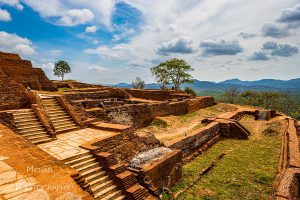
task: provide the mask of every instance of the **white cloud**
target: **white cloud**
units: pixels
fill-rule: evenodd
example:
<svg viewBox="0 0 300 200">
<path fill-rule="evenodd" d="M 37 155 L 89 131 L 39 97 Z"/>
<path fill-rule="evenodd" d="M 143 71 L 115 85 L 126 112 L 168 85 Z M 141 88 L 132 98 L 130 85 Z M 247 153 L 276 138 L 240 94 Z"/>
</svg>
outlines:
<svg viewBox="0 0 300 200">
<path fill-rule="evenodd" d="M 126 60 L 129 58 L 127 57 L 129 52 L 127 51 L 126 50 L 126 44 L 120 44 L 112 47 L 106 46 L 99 46 L 98 48 L 92 49 L 93 48 L 85 49 L 83 52 L 87 54 L 96 55 L 103 58 L 110 60 Z"/>
<path fill-rule="evenodd" d="M 90 33 L 95 33 L 97 31 L 97 27 L 94 25 L 92 26 L 87 26 L 85 30 L 85 32 Z"/>
<path fill-rule="evenodd" d="M 99 72 L 108 71 L 109 69 L 105 67 L 95 65 L 93 66 L 88 67 L 88 70 Z"/>
<path fill-rule="evenodd" d="M 0 0 L 0 5 L 3 4 L 4 4 L 17 8 L 19 10 L 23 10 L 23 6 L 20 2 L 19 0 Z"/>
<path fill-rule="evenodd" d="M 11 16 L 9 12 L 0 8 L 0 21 L 11 21 Z"/>
<path fill-rule="evenodd" d="M 73 9 L 68 11 L 67 12 L 67 13 L 59 19 L 58 23 L 61 25 L 66 26 L 75 26 L 80 24 L 84 24 L 88 22 L 89 22 L 94 19 L 94 14 L 88 9 Z"/>
<path fill-rule="evenodd" d="M 19 53 L 22 55 L 31 55 L 35 53 L 35 51 L 33 47 L 32 42 L 26 38 L 23 38 L 15 34 L 11 34 L 3 31 L 0 31 L 0 49 L 3 51 Z"/>
<path fill-rule="evenodd" d="M 92 0 L 88 1 L 84 0 L 63 0 L 65 1 L 57 0 L 22 0 L 22 2 L 36 11 L 44 18 L 53 17 L 59 17 L 58 25 L 64 25 L 71 26 L 78 24 L 82 19 L 85 23 L 90 16 L 91 18 L 90 12 L 96 17 L 92 17 L 96 23 L 102 24 L 109 28 L 111 27 L 111 18 L 114 11 L 115 3 L 116 5 L 116 0 Z M 86 10 L 90 10 L 89 14 Z"/>
</svg>

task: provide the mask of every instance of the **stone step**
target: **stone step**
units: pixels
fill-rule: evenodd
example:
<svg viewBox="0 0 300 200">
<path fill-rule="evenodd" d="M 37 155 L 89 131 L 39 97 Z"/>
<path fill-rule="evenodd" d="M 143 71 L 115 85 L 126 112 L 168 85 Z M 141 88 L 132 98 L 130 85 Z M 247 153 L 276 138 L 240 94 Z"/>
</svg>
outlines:
<svg viewBox="0 0 300 200">
<path fill-rule="evenodd" d="M 45 131 L 36 131 L 38 132 L 34 132 L 22 134 L 22 136 L 26 137 L 35 136 L 33 135 L 47 134 L 47 132 Z"/>
<path fill-rule="evenodd" d="M 42 127 L 35 127 L 37 128 L 27 129 L 18 129 L 18 132 L 22 134 L 23 135 L 24 134 L 31 133 L 37 131 L 42 131 L 46 130 Z"/>
<path fill-rule="evenodd" d="M 96 167 L 94 168 L 89 170 L 79 174 L 81 174 L 81 176 L 85 177 L 91 174 L 92 174 L 96 173 L 101 172 L 99 171 L 103 169 L 99 166 L 100 167 Z"/>
<path fill-rule="evenodd" d="M 74 156 L 64 159 L 63 162 L 67 163 L 71 163 L 71 162 L 84 157 L 89 156 L 93 156 L 90 152 L 86 152 L 84 153 L 78 154 Z"/>
<path fill-rule="evenodd" d="M 94 187 L 101 184 L 102 183 L 110 179 L 111 178 L 107 175 L 103 176 L 92 181 L 89 181 L 89 183 L 90 187 Z"/>
<path fill-rule="evenodd" d="M 112 185 L 112 186 L 107 187 L 104 189 L 100 191 L 97 191 L 94 195 L 95 198 L 101 198 L 101 199 L 110 194 L 118 190 L 116 185 Z"/>
<path fill-rule="evenodd" d="M 118 190 L 116 190 L 116 191 L 102 198 L 104 200 L 111 200 L 120 199 L 124 199 L 125 197 L 126 196 L 122 195 L 122 191 Z"/>
<path fill-rule="evenodd" d="M 14 118 L 14 122 L 17 124 L 20 123 L 20 124 L 28 122 L 39 122 L 38 118 L 34 117 L 29 117 L 31 118 L 20 118 L 18 119 Z"/>
<path fill-rule="evenodd" d="M 32 141 L 33 144 L 40 144 L 53 141 L 55 139 L 51 138 L 46 138 L 48 139 L 41 139 Z"/>
<path fill-rule="evenodd" d="M 73 121 L 70 117 L 66 117 L 62 118 L 63 117 L 55 119 L 54 119 L 51 121 L 60 122 L 73 122 Z"/>
<path fill-rule="evenodd" d="M 74 131 L 79 129 L 79 127 L 75 126 L 71 127 L 69 127 L 61 129 L 56 129 L 56 131 L 57 133 L 70 131 Z"/>
<path fill-rule="evenodd" d="M 32 111 L 34 110 L 29 110 L 31 111 L 21 112 L 17 112 L 13 113 L 13 116 L 25 116 L 30 115 L 34 115 L 36 114 Z"/>
<path fill-rule="evenodd" d="M 55 106 L 51 107 L 46 107 L 46 111 L 48 111 L 46 112 L 51 111 L 64 110 L 64 108 L 60 106 Z"/>
<path fill-rule="evenodd" d="M 57 111 L 47 111 L 47 114 L 51 115 L 55 114 L 53 115 L 58 114 L 64 113 L 68 114 L 65 110 L 61 110 Z"/>
<path fill-rule="evenodd" d="M 39 128 L 43 128 L 42 125 L 38 124 L 30 124 L 28 125 L 18 125 L 17 128 L 19 130 L 25 130 Z"/>
<path fill-rule="evenodd" d="M 111 180 L 107 180 L 109 181 L 106 181 L 98 185 L 90 187 L 90 190 L 94 193 L 98 193 L 96 192 L 100 191 L 104 190 L 110 186 L 114 185 L 113 184 L 113 181 Z"/>
<path fill-rule="evenodd" d="M 18 125 L 33 124 L 40 123 L 37 118 L 33 119 L 29 119 L 25 120 L 25 119 L 21 121 L 17 121 L 15 120 L 13 121 L 17 124 L 15 125 Z"/>
<path fill-rule="evenodd" d="M 14 117 L 14 120 L 19 120 L 32 119 L 32 118 L 36 119 L 36 118 L 35 114 L 29 114 L 27 115 L 16 115 L 12 116 Z"/>
<path fill-rule="evenodd" d="M 62 117 L 63 116 L 69 118 L 71 117 L 67 114 L 69 113 L 63 112 L 65 113 L 53 113 L 55 114 L 51 113 L 48 113 L 49 116 L 52 121 L 52 118 Z"/>
<path fill-rule="evenodd" d="M 54 121 L 63 120 L 70 120 L 70 116 L 68 115 L 61 115 L 59 116 L 50 116 L 51 121 L 56 120 Z"/>
<path fill-rule="evenodd" d="M 114 200 L 121 200 L 126 198 L 126 196 L 122 195 L 118 197 L 113 199 Z"/>
<path fill-rule="evenodd" d="M 16 124 L 16 127 L 24 128 L 29 127 L 38 127 L 42 126 L 40 122 L 34 122 L 36 123 L 30 122 L 28 123 L 22 123 Z"/>
<path fill-rule="evenodd" d="M 91 163 L 96 161 L 96 158 L 92 157 L 88 159 L 83 161 L 81 159 L 81 162 L 71 165 L 70 164 L 71 167 L 76 169 L 79 168 L 83 167 L 85 165 L 91 164 Z"/>
<path fill-rule="evenodd" d="M 83 155 L 79 157 L 73 159 L 69 161 L 65 162 L 65 164 L 70 166 L 75 165 L 79 163 L 83 162 L 92 158 L 93 158 L 93 155 L 91 154 L 86 154 L 88 155 Z"/>
<path fill-rule="evenodd" d="M 79 173 L 82 173 L 90 170 L 95 168 L 99 166 L 99 163 L 97 162 L 93 162 L 93 163 L 86 165 L 76 169 Z"/>
<path fill-rule="evenodd" d="M 92 174 L 89 175 L 84 177 L 88 182 L 91 182 L 106 175 L 106 172 L 105 171 L 102 171 Z"/>
<path fill-rule="evenodd" d="M 52 122 L 55 127 L 64 126 L 68 125 L 72 125 L 76 126 L 76 124 L 72 121 L 68 120 L 70 121 L 66 120 L 63 120 L 65 121 L 54 121 Z"/>
<path fill-rule="evenodd" d="M 40 139 L 45 138 L 49 138 L 49 135 L 45 134 L 37 134 L 39 135 L 29 136 L 25 137 L 30 140 Z"/>
</svg>

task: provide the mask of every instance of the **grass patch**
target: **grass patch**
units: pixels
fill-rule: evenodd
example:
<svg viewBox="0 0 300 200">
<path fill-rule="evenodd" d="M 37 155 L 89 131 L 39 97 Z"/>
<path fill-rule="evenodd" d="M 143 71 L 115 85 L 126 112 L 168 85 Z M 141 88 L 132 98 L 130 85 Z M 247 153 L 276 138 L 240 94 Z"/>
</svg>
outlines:
<svg viewBox="0 0 300 200">
<path fill-rule="evenodd" d="M 281 140 L 279 135 L 265 136 L 262 132 L 263 128 L 268 125 L 263 122 L 257 125 L 262 127 L 252 127 L 255 131 L 249 140 L 238 140 L 230 139 L 222 140 L 212 147 L 202 155 L 197 158 L 183 167 L 184 181 L 171 189 L 175 193 L 183 188 L 193 181 L 193 180 L 201 171 L 207 167 L 222 153 L 226 153 L 223 159 L 214 167 L 210 173 L 206 175 L 193 187 L 188 190 L 179 197 L 179 199 L 190 200 L 201 200 L 208 199 L 213 200 L 222 199 L 229 200 L 233 199 L 238 200 L 251 199 L 252 200 L 268 199 L 272 191 L 273 182 L 275 178 L 280 151 Z M 252 124 L 257 122 L 252 119 L 247 119 L 247 123 Z M 162 199 L 169 199 L 168 195 L 164 194 Z"/>
<path fill-rule="evenodd" d="M 166 128 L 168 125 L 166 121 L 160 118 L 157 118 L 149 125 L 152 126 L 163 128 Z"/>
<path fill-rule="evenodd" d="M 59 91 L 67 91 L 71 89 L 72 88 L 68 88 L 64 87 L 62 88 L 58 88 Z"/>
</svg>

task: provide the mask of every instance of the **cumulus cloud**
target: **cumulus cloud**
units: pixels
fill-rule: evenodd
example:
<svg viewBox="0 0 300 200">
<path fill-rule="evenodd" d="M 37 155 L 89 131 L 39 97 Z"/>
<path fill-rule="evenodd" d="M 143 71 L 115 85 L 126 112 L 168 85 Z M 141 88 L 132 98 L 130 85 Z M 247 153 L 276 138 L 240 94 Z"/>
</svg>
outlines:
<svg viewBox="0 0 300 200">
<path fill-rule="evenodd" d="M 299 48 L 296 45 L 287 43 L 283 43 L 279 44 L 275 42 L 269 41 L 270 42 L 265 42 L 262 47 L 262 50 L 269 53 L 269 54 L 273 56 L 288 57 L 292 56 L 298 53 L 299 52 Z"/>
<path fill-rule="evenodd" d="M 116 2 L 115 0 L 94 0 L 90 1 L 80 0 L 68 0 L 64 1 L 58 0 L 22 0 L 22 2 L 36 11 L 44 18 L 49 18 L 51 22 L 54 21 L 54 24 L 59 25 L 65 26 L 65 25 L 69 26 L 73 26 L 79 23 L 82 19 L 84 24 L 92 16 L 91 13 L 93 13 L 93 18 L 96 22 L 104 25 L 110 28 L 111 24 L 111 19 L 114 9 Z M 58 21 L 54 20 L 58 19 Z M 7 0 L 5 1 L 11 1 Z"/>
<path fill-rule="evenodd" d="M 73 10 L 69 10 L 63 17 L 61 17 L 58 23 L 61 25 L 66 26 L 75 26 L 80 24 L 84 24 L 88 22 L 89 22 L 94 19 L 94 14 L 88 9 L 71 9 Z"/>
<path fill-rule="evenodd" d="M 20 2 L 19 0 L 0 0 L 0 5 L 3 4 L 9 5 L 9 6 L 17 8 L 19 10 L 23 10 L 23 6 Z"/>
<path fill-rule="evenodd" d="M 281 13 L 280 17 L 276 20 L 279 22 L 286 23 L 291 23 L 298 22 L 299 24 L 300 20 L 300 4 L 296 4 L 296 5 L 290 8 L 286 9 L 284 9 Z"/>
<path fill-rule="evenodd" d="M 200 47 L 201 47 L 203 56 L 212 56 L 231 55 L 235 55 L 241 52 L 242 52 L 243 48 L 241 46 L 238 41 L 234 40 L 235 41 L 216 40 L 207 40 L 201 42 Z"/>
<path fill-rule="evenodd" d="M 11 16 L 9 12 L 5 10 L 0 8 L 0 21 L 11 21 Z"/>
<path fill-rule="evenodd" d="M 276 42 L 268 41 L 270 42 L 265 42 L 263 45 L 262 49 L 265 50 L 270 50 L 277 49 L 278 48 L 278 44 Z"/>
<path fill-rule="evenodd" d="M 243 38 L 244 39 L 249 39 L 253 38 L 257 36 L 256 34 L 252 33 L 241 32 L 240 34 L 239 32 L 239 36 Z"/>
<path fill-rule="evenodd" d="M 249 60 L 254 61 L 265 61 L 270 59 L 267 55 L 266 53 L 262 52 L 254 52 L 249 58 Z"/>
<path fill-rule="evenodd" d="M 0 31 L 0 48 L 2 51 L 13 52 L 18 53 L 22 55 L 31 55 L 35 53 L 35 51 L 32 45 L 32 42 L 26 38 L 23 38 L 15 34 L 11 34 L 3 31 Z"/>
<path fill-rule="evenodd" d="M 192 40 L 190 40 L 185 37 L 181 37 L 168 41 L 164 42 L 160 45 L 159 46 L 157 52 L 163 55 L 167 55 L 171 53 L 185 53 L 183 54 L 192 53 L 193 51 L 192 44 Z"/>
<path fill-rule="evenodd" d="M 271 54 L 272 56 L 289 57 L 294 55 L 298 53 L 299 52 L 299 48 L 297 46 L 290 44 L 278 44 L 277 48 L 272 50 Z"/>
<path fill-rule="evenodd" d="M 263 35 L 268 37 L 279 38 L 283 38 L 289 36 L 291 34 L 288 28 L 284 25 L 276 23 L 267 23 L 263 25 L 262 31 Z"/>
<path fill-rule="evenodd" d="M 97 31 L 97 27 L 94 25 L 92 26 L 87 26 L 85 30 L 85 32 L 90 33 L 95 33 Z"/>
</svg>

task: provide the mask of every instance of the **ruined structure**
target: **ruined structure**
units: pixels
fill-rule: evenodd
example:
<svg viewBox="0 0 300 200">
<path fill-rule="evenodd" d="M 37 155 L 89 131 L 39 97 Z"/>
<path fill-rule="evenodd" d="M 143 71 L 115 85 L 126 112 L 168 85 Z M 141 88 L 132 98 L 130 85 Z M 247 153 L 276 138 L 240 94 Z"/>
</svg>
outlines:
<svg viewBox="0 0 300 200">
<path fill-rule="evenodd" d="M 231 138 L 246 140 L 251 133 L 239 123 L 239 119 L 245 114 L 252 115 L 259 119 L 266 115 L 268 119 L 277 115 L 274 111 L 261 111 L 257 109 L 238 109 L 234 111 L 223 113 L 213 118 L 207 118 L 198 122 L 200 126 L 195 128 L 188 134 L 183 134 L 165 142 L 157 139 L 153 133 L 137 134 L 137 130 L 151 124 L 157 117 L 188 114 L 216 104 L 212 97 L 194 97 L 184 93 L 179 93 L 174 91 L 121 89 L 74 82 L 50 82 L 41 69 L 33 68 L 29 61 L 22 60 L 18 55 L 0 52 L 0 147 L 0 199 L 7 199 L 13 198 L 20 199 L 113 199 L 117 200 L 126 199 L 138 200 L 145 199 L 158 199 L 161 192 L 174 186 L 182 181 L 182 168 L 184 164 L 194 159 L 222 139 Z M 300 159 L 296 123 L 293 119 L 287 118 L 286 132 L 282 137 L 282 146 L 279 165 L 272 198 L 277 199 L 291 199 L 298 196 Z M 46 185 L 53 185 L 61 188 L 65 183 L 66 187 L 54 192 Z M 44 172 L 40 166 L 48 166 L 51 173 Z M 55 88 L 69 88 L 63 92 L 59 91 Z M 27 169 L 27 165 L 33 165 L 32 172 Z M 14 187 L 21 183 L 21 187 Z"/>
</svg>

